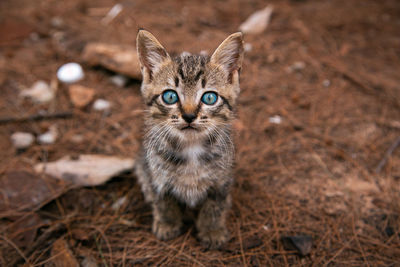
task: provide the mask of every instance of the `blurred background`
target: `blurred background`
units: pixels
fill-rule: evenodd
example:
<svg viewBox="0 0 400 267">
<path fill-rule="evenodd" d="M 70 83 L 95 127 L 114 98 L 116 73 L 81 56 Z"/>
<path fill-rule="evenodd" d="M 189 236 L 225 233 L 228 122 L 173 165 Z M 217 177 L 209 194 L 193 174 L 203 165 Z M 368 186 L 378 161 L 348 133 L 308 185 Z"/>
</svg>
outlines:
<svg viewBox="0 0 400 267">
<path fill-rule="evenodd" d="M 204 266 L 393 266 L 400 264 L 399 216 L 400 212 L 400 2 L 395 0 L 270 0 L 185 1 L 181 0 L 150 1 L 140 0 L 114 1 L 1 0 L 0 5 L 0 266 L 131 266 L 135 265 Z M 172 56 L 184 52 L 210 54 L 230 34 L 239 30 L 244 32 L 245 56 L 241 74 L 241 90 L 234 127 L 236 148 L 235 183 L 233 190 L 233 207 L 229 214 L 230 241 L 218 251 L 205 251 L 196 240 L 194 225 L 188 224 L 183 235 L 168 242 L 158 241 L 151 233 L 151 209 L 144 201 L 135 177 L 130 171 L 140 145 L 143 106 L 139 91 L 141 79 L 135 48 L 136 33 L 139 28 L 145 28 L 154 34 Z"/>
</svg>

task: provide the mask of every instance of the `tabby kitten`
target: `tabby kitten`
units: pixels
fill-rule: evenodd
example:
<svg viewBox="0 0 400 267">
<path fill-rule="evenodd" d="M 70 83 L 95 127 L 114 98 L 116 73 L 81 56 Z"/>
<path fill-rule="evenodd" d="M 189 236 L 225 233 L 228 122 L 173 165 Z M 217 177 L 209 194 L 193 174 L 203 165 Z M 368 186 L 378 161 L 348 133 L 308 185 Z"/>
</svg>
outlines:
<svg viewBox="0 0 400 267">
<path fill-rule="evenodd" d="M 234 149 L 231 137 L 231 123 L 234 117 L 233 109 L 240 90 L 239 85 L 239 73 L 243 56 L 243 42 L 241 33 L 232 34 L 219 46 L 211 57 L 184 53 L 176 58 L 172 58 L 152 34 L 144 30 L 139 30 L 137 37 L 137 49 L 141 65 L 143 79 L 141 92 L 147 107 L 145 118 L 145 133 L 142 154 L 137 161 L 135 170 L 146 200 L 152 204 L 154 218 L 152 229 L 157 238 L 164 240 L 174 238 L 182 232 L 184 210 L 192 210 L 196 215 L 195 223 L 198 237 L 203 244 L 209 248 L 217 248 L 228 240 L 228 232 L 225 225 L 226 214 L 231 205 L 230 188 L 233 182 L 232 169 L 234 157 Z"/>
</svg>

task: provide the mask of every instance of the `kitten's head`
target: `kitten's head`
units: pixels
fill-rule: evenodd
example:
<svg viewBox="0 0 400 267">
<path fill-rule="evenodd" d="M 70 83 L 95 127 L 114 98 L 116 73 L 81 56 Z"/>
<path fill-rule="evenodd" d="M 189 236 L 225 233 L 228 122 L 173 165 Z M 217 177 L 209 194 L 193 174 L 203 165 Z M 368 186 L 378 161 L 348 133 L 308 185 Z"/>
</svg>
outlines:
<svg viewBox="0 0 400 267">
<path fill-rule="evenodd" d="M 176 135 L 182 138 L 192 138 L 207 134 L 210 130 L 227 126 L 233 119 L 233 109 L 240 90 L 239 83 L 239 76 L 243 55 L 243 42 L 241 33 L 234 33 L 221 43 L 211 57 L 190 54 L 184 53 L 173 60 L 163 47 L 152 34 L 144 30 L 139 30 L 137 37 L 137 47 L 143 78 L 141 90 L 144 99 L 148 107 L 148 113 L 147 124 L 151 126 L 164 125 Z"/>
</svg>

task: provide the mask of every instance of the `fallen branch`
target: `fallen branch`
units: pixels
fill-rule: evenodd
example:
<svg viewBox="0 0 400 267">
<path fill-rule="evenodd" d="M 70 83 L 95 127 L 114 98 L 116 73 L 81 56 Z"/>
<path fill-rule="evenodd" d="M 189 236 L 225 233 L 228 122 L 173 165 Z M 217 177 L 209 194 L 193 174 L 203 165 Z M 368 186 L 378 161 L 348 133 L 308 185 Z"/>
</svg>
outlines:
<svg viewBox="0 0 400 267">
<path fill-rule="evenodd" d="M 8 117 L 0 118 L 0 124 L 16 123 L 20 122 L 39 121 L 44 120 L 61 119 L 65 119 L 69 118 L 73 116 L 73 112 L 59 112 L 61 113 L 47 114 L 37 114 L 28 116 L 20 117 Z"/>
</svg>

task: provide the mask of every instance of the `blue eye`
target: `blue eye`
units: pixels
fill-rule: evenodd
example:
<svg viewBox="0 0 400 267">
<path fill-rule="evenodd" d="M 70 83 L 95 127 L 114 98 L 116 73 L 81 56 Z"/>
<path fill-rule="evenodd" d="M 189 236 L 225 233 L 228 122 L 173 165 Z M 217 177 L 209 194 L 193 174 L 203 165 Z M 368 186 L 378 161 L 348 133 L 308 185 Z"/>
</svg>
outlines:
<svg viewBox="0 0 400 267">
<path fill-rule="evenodd" d="M 207 92 L 205 93 L 204 93 L 201 99 L 202 102 L 208 105 L 212 105 L 215 104 L 218 98 L 218 95 L 216 93 L 212 92 Z"/>
<path fill-rule="evenodd" d="M 178 96 L 176 92 L 172 90 L 167 90 L 162 94 L 162 98 L 165 103 L 170 105 L 175 104 L 178 100 Z"/>
</svg>

